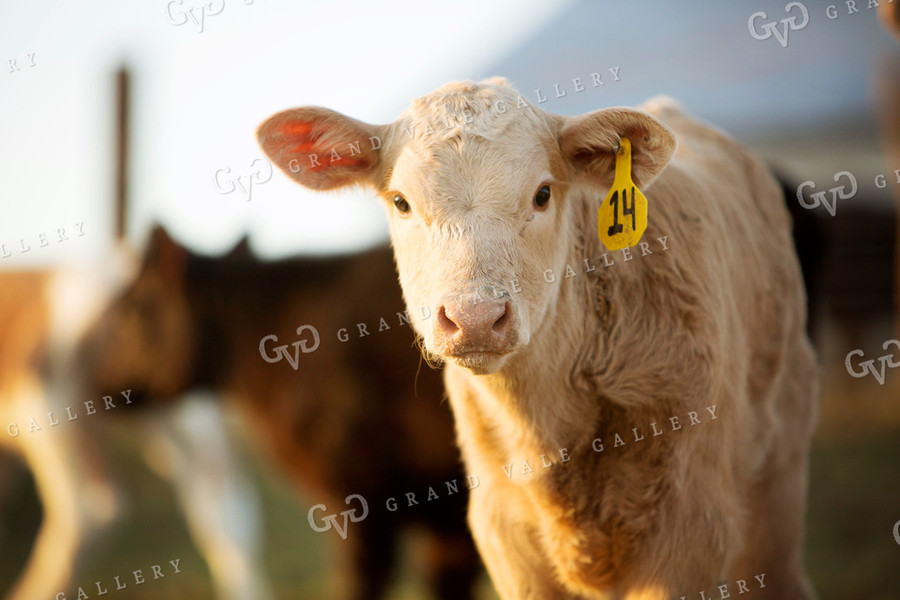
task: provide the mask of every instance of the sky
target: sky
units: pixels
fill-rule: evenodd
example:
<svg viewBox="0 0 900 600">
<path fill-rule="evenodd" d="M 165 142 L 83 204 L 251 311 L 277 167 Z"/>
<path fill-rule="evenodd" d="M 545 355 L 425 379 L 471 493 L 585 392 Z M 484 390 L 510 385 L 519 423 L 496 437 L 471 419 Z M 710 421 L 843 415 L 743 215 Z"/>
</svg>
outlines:
<svg viewBox="0 0 900 600">
<path fill-rule="evenodd" d="M 273 256 L 296 252 L 342 252 L 364 247 L 386 238 L 386 219 L 369 191 L 316 195 L 278 174 L 252 188 L 248 201 L 239 188 L 228 194 L 227 174 L 244 174 L 261 154 L 255 138 L 256 127 L 272 113 L 298 105 L 322 105 L 373 123 L 393 121 L 412 98 L 488 64 L 527 37 L 566 2 L 541 3 L 458 1 L 449 5 L 423 2 L 396 2 L 388 12 L 378 3 L 341 3 L 341 11 L 353 10 L 354 18 L 333 26 L 341 16 L 334 3 L 278 0 L 224 0 L 199 22 L 200 10 L 188 0 L 137 3 L 95 0 L 86 2 L 35 2 L 0 5 L 0 61 L 15 59 L 18 70 L 0 74 L 0 181 L 0 240 L 14 256 L 0 260 L 0 267 L 45 264 L 104 252 L 112 242 L 113 73 L 119 64 L 128 64 L 133 73 L 132 191 L 129 235 L 140 241 L 155 218 L 161 220 L 177 236 L 204 252 L 222 252 L 247 232 L 259 254 Z M 79 222 L 84 236 L 70 236 Z M 33 249 L 21 254 L 20 239 Z M 58 228 L 65 228 L 66 241 L 59 241 Z"/>
<path fill-rule="evenodd" d="M 255 138 L 256 127 L 274 112 L 300 105 L 323 105 L 368 122 L 390 123 L 412 100 L 451 80 L 505 75 L 535 102 L 537 88 L 549 101 L 541 107 L 567 115 L 613 105 L 634 104 L 661 92 L 677 97 L 692 112 L 742 136 L 805 126 L 808 141 L 829 130 L 828 124 L 860 117 L 868 129 L 869 74 L 880 51 L 897 49 L 863 1 L 855 15 L 841 6 L 832 20 L 821 3 L 809 3 L 809 26 L 791 33 L 790 47 L 750 36 L 747 19 L 754 10 L 766 10 L 769 21 L 781 18 L 785 2 L 727 3 L 699 0 L 690 15 L 669 2 L 623 3 L 458 0 L 452 3 L 285 0 L 212 0 L 203 14 L 200 0 L 84 1 L 31 0 L 27 3 L 0 2 L 0 257 L 0 269 L 102 256 L 112 243 L 113 71 L 124 63 L 133 71 L 133 115 L 129 238 L 140 244 L 153 221 L 159 220 L 195 250 L 219 254 L 247 233 L 255 250 L 263 256 L 352 251 L 387 239 L 386 218 L 368 190 L 322 194 L 306 191 L 279 172 L 260 177 L 249 197 L 230 187 L 227 175 L 246 175 L 262 155 Z M 589 82 L 594 71 L 603 74 L 604 85 L 575 94 L 573 77 Z M 850 154 L 868 159 L 878 153 L 871 136 Z M 828 173 L 852 166 L 843 152 Z M 804 157 L 783 152 L 803 170 Z M 20 239 L 33 249 L 20 253 Z"/>
</svg>

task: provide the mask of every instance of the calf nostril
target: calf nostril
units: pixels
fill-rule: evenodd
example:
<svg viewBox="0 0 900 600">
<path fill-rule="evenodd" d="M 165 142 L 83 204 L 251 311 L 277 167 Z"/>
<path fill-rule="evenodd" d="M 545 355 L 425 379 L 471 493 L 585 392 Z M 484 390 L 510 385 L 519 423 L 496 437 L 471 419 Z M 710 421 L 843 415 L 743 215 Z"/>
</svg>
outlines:
<svg viewBox="0 0 900 600">
<path fill-rule="evenodd" d="M 507 328 L 510 320 L 509 316 L 510 312 L 509 308 L 509 304 L 507 301 L 504 305 L 502 314 L 497 319 L 492 325 L 492 329 L 495 333 L 503 335 Z"/>
<path fill-rule="evenodd" d="M 452 318 L 447 315 L 445 307 L 442 305 L 438 312 L 438 321 L 442 329 L 447 335 L 452 336 L 459 330 L 459 326 Z"/>
</svg>

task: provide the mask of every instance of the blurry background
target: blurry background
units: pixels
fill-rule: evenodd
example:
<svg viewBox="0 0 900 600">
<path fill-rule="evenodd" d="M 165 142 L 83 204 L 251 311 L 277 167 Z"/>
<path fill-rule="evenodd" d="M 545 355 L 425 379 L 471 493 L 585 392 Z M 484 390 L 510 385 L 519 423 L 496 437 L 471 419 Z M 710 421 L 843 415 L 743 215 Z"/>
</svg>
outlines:
<svg viewBox="0 0 900 600">
<path fill-rule="evenodd" d="M 814 339 L 822 360 L 823 405 L 812 458 L 806 561 L 822 599 L 900 598 L 900 546 L 890 531 L 900 514 L 900 372 L 887 369 L 882 386 L 873 377 L 851 378 L 843 365 L 846 354 L 857 347 L 877 362 L 884 341 L 897 336 L 892 313 L 897 282 L 895 217 L 900 195 L 900 43 L 886 32 L 867 3 L 805 3 L 810 18 L 803 28 L 788 31 L 787 47 L 774 36 L 754 40 L 747 23 L 754 11 L 767 12 L 756 26 L 793 15 L 803 22 L 798 8 L 786 15 L 784 2 L 726 3 L 704 0 L 685 7 L 667 1 L 637 3 L 462 1 L 446 5 L 416 2 L 379 3 L 270 0 L 226 0 L 222 11 L 199 24 L 183 15 L 192 2 L 36 1 L 0 4 L 0 241 L 12 256 L 0 259 L 0 269 L 51 268 L 68 262 L 103 266 L 113 245 L 114 71 L 125 64 L 132 74 L 132 142 L 128 237 L 140 246 L 155 219 L 197 252 L 221 253 L 247 232 L 254 251 L 265 257 L 354 251 L 387 239 L 386 219 L 368 191 L 314 196 L 278 173 L 253 187 L 249 200 L 238 190 L 222 194 L 214 178 L 220 168 L 243 173 L 260 153 L 254 130 L 268 115 L 296 105 L 323 105 L 368 122 L 390 122 L 415 98 L 448 81 L 503 75 L 541 108 L 569 116 L 612 105 L 633 105 L 661 92 L 679 99 L 691 113 L 724 129 L 762 154 L 795 190 L 800 181 L 814 181 L 817 192 L 833 187 L 836 172 L 851 171 L 859 185 L 855 197 L 838 201 L 834 217 L 823 206 L 806 211 L 790 193 L 791 210 L 816 232 L 809 260 L 819 270 L 810 292 L 815 306 Z M 182 556 L 185 574 L 163 586 L 129 590 L 129 597 L 210 598 L 209 576 L 191 544 L 169 489 L 141 461 L 126 419 L 108 423 L 111 469 L 130 492 L 128 516 L 93 546 L 74 574 L 74 582 L 93 582 L 174 556 Z M 279 598 L 320 598 L 325 562 L 322 536 L 311 531 L 294 491 L 249 443 L 239 446 L 263 492 L 267 568 Z M 0 594 L 8 586 L 27 555 L 41 512 L 27 480 L 6 490 L 0 551 Z M 399 573 L 395 598 L 422 597 L 414 578 Z M 56 243 L 56 229 L 65 227 L 71 239 Z M 20 237 L 33 249 L 19 253 Z M 71 233 L 83 221 L 84 237 Z M 41 232 L 52 242 L 39 248 Z M 586 89 L 576 93 L 575 77 Z"/>
</svg>

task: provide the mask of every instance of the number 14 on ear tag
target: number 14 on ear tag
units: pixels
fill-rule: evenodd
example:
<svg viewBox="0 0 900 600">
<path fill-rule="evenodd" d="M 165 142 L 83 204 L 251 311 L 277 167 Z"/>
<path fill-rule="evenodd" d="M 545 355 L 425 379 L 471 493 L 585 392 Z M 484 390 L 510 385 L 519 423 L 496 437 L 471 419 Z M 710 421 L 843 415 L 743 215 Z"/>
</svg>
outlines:
<svg viewBox="0 0 900 600">
<path fill-rule="evenodd" d="M 631 145 L 629 139 L 622 137 L 615 162 L 615 175 L 613 185 L 598 212 L 599 236 L 608 250 L 613 251 L 637 245 L 646 229 L 648 209 L 647 199 L 637 187 L 631 177 Z"/>
</svg>

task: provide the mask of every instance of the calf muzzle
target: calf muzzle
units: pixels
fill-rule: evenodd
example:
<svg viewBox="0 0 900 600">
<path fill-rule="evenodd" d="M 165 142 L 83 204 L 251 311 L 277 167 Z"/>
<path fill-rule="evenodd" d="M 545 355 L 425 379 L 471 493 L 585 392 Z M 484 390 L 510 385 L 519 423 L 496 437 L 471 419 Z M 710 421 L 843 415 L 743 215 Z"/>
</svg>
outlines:
<svg viewBox="0 0 900 600">
<path fill-rule="evenodd" d="M 447 303 L 440 306 L 437 312 L 434 335 L 437 348 L 446 357 L 460 358 L 482 354 L 501 355 L 507 353 L 514 345 L 514 311 L 509 301 L 492 302 L 484 301 L 476 304 L 464 303 L 459 304 Z"/>
</svg>

